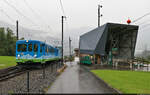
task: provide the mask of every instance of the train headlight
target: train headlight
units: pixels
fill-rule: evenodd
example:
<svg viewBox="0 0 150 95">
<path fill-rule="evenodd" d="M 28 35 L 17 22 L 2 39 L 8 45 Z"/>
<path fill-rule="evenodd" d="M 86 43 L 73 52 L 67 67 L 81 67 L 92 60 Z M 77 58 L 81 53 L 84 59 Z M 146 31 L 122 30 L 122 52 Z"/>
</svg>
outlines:
<svg viewBox="0 0 150 95">
<path fill-rule="evenodd" d="M 35 58 L 38 56 L 35 54 L 34 57 Z"/>
<path fill-rule="evenodd" d="M 20 59 L 20 55 L 18 53 L 18 59 Z"/>
</svg>

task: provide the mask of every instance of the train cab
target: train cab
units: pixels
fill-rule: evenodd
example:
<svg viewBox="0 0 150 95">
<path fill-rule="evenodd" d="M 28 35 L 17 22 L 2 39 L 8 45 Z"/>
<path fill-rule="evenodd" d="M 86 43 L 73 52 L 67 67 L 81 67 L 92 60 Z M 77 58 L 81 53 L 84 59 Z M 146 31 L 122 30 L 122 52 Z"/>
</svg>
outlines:
<svg viewBox="0 0 150 95">
<path fill-rule="evenodd" d="M 36 40 L 18 40 L 16 43 L 16 62 L 19 64 L 29 64 L 27 63 L 32 64 L 38 63 L 42 64 L 45 63 L 49 61 L 56 61 L 60 59 L 60 55 L 62 55 L 58 53 L 60 53 L 60 49 L 58 48 L 56 48 L 43 42 Z"/>
</svg>

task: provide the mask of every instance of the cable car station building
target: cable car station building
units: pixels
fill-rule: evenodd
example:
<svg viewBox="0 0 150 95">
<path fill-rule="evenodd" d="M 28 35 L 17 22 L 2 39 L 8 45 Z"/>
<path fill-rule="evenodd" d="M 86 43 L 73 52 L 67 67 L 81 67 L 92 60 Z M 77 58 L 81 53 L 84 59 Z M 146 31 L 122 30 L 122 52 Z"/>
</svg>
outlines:
<svg viewBox="0 0 150 95">
<path fill-rule="evenodd" d="M 115 60 L 121 61 L 130 60 L 134 58 L 134 55 L 136 43 L 138 31 L 138 26 L 125 24 L 109 23 L 104 24 L 104 25 L 86 33 L 80 36 L 79 47 L 79 53 L 80 61 L 81 63 L 81 59 L 86 56 L 89 56 L 90 59 L 92 64 L 100 64 L 104 62 L 107 62 L 111 64 Z"/>
</svg>

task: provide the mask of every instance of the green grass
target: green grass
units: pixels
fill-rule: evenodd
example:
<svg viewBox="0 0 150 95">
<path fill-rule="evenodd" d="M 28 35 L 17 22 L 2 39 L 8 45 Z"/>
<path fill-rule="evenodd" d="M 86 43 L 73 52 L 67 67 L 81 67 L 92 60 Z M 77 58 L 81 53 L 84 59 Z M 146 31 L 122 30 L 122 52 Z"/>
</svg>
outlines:
<svg viewBox="0 0 150 95">
<path fill-rule="evenodd" d="M 9 67 L 17 65 L 16 64 L 16 57 L 12 56 L 0 56 L 0 69 L 8 68 Z"/>
<path fill-rule="evenodd" d="M 110 70 L 94 70 L 90 71 L 92 72 L 102 79 L 114 88 L 115 88 L 122 92 L 122 93 L 126 93 L 130 94 L 135 93 L 139 93 L 150 94 L 150 72 L 134 71 L 126 71 Z"/>
</svg>

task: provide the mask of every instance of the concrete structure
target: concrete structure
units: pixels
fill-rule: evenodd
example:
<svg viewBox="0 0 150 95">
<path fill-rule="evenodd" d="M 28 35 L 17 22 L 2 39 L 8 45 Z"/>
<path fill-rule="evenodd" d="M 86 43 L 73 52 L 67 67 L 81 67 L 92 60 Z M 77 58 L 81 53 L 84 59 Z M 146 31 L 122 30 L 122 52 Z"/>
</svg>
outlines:
<svg viewBox="0 0 150 95">
<path fill-rule="evenodd" d="M 134 58 L 134 54 L 135 50 L 136 42 L 138 31 L 138 26 L 132 25 L 123 24 L 111 23 L 106 23 L 106 24 L 91 31 L 80 36 L 79 47 L 80 57 L 85 56 L 91 56 L 92 60 L 93 58 L 93 63 L 95 63 L 100 64 L 103 60 L 114 59 L 126 60 Z M 112 58 L 109 57 L 111 56 Z"/>
</svg>

